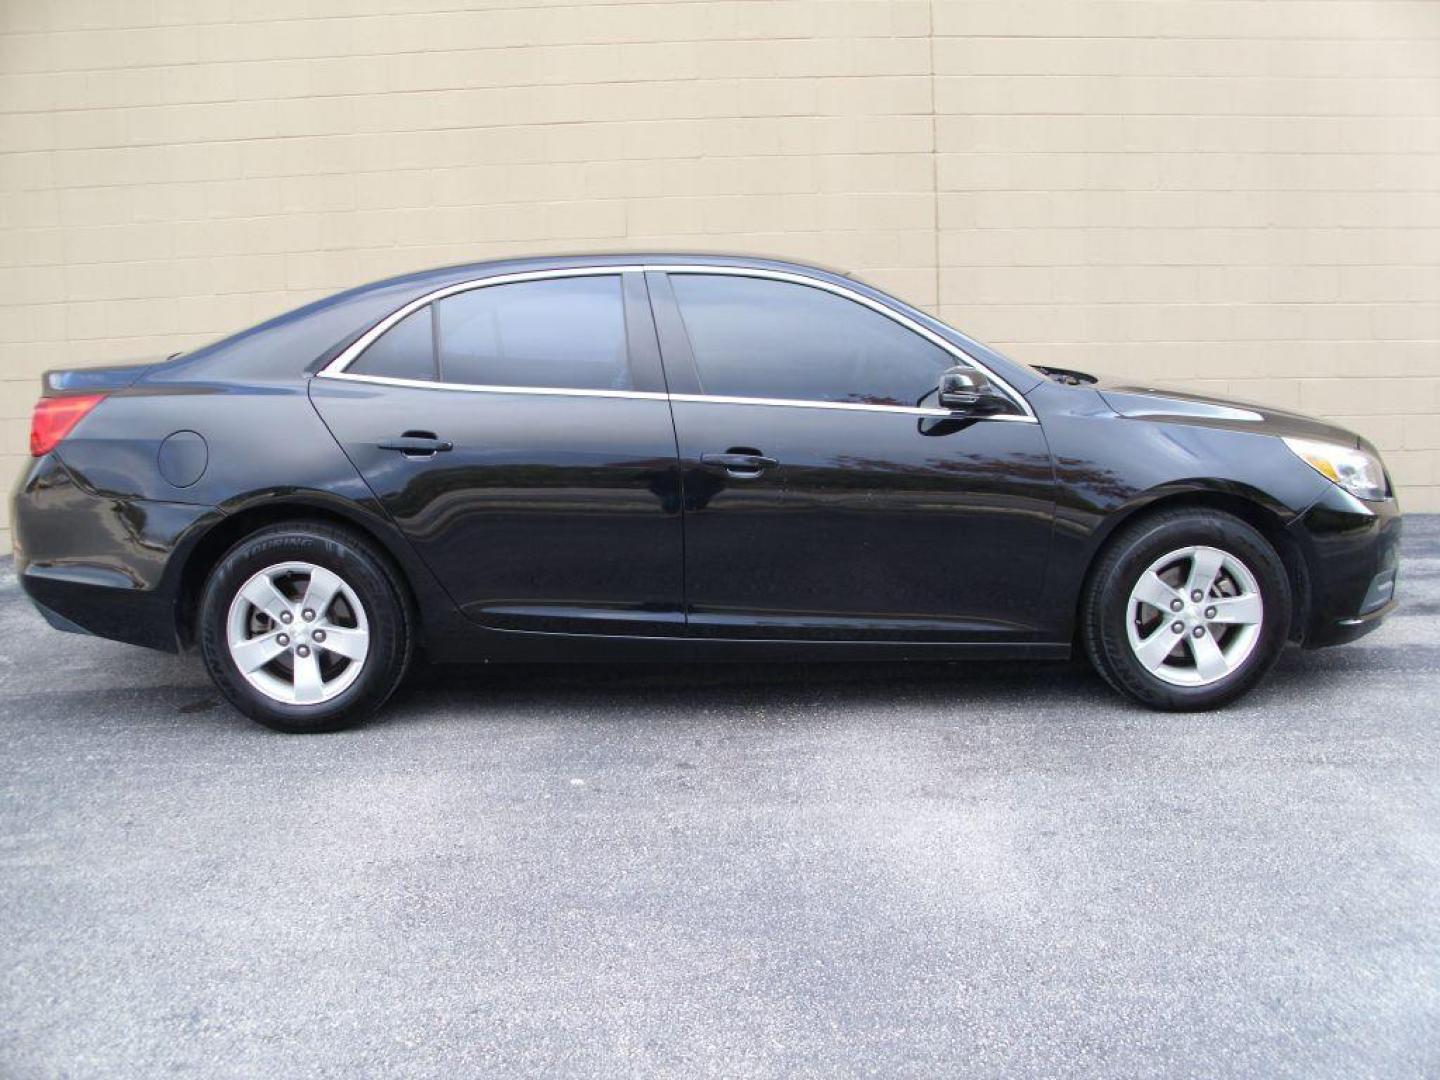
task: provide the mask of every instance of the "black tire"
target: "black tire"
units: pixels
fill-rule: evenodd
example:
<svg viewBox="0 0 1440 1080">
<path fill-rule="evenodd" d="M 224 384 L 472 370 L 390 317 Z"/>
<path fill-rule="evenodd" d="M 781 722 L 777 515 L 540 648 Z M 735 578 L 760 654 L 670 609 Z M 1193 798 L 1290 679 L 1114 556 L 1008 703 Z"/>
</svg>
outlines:
<svg viewBox="0 0 1440 1080">
<path fill-rule="evenodd" d="M 374 714 L 394 692 L 406 674 L 413 652 L 414 622 L 404 587 L 384 557 L 366 539 L 348 529 L 312 522 L 294 522 L 268 526 L 239 541 L 215 564 L 204 586 L 199 606 L 197 636 L 206 667 L 219 690 L 238 710 L 269 728 L 288 733 L 331 732 L 355 726 Z M 249 682 L 234 661 L 226 638 L 231 602 L 255 573 L 285 562 L 305 562 L 337 574 L 360 600 L 368 623 L 369 650 L 356 677 L 334 698 L 310 704 L 289 704 L 267 696 Z"/>
<path fill-rule="evenodd" d="M 1292 616 L 1292 592 L 1285 565 L 1272 544 L 1252 526 L 1233 515 L 1212 510 L 1178 509 L 1153 514 L 1123 529 L 1104 547 L 1092 574 L 1082 606 L 1081 630 L 1088 657 L 1099 674 L 1115 689 L 1150 708 L 1173 711 L 1197 711 L 1223 706 L 1249 691 L 1272 668 L 1287 642 Z M 1148 670 L 1129 643 L 1130 593 L 1148 568 L 1168 554 L 1192 546 L 1213 547 L 1234 557 L 1252 573 L 1263 605 L 1263 613 L 1251 652 L 1218 681 L 1192 686 L 1175 685 Z M 1167 663 L 1184 665 L 1186 649 L 1180 649 Z M 1232 628 L 1223 627 L 1220 634 L 1232 633 Z"/>
</svg>

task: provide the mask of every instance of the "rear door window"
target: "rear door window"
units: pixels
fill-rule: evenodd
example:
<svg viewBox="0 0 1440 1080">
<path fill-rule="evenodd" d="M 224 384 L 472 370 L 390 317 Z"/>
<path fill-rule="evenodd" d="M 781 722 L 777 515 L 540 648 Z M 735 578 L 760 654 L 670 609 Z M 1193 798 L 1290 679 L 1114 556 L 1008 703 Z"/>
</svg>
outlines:
<svg viewBox="0 0 1440 1080">
<path fill-rule="evenodd" d="M 544 279 L 481 287 L 435 301 L 436 349 L 441 381 L 474 385 L 609 390 L 632 390 L 620 276 L 611 274 Z"/>
</svg>

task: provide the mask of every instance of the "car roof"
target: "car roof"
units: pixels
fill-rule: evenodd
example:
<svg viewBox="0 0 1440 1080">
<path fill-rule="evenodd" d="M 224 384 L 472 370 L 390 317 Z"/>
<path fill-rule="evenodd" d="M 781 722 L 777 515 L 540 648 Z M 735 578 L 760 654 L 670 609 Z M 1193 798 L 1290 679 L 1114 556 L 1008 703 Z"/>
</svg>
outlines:
<svg viewBox="0 0 1440 1080">
<path fill-rule="evenodd" d="M 707 265 L 773 270 L 837 282 L 848 281 L 851 286 L 870 291 L 868 286 L 818 266 L 745 255 L 690 252 L 610 252 L 587 254 L 559 254 L 504 258 L 421 270 L 364 283 L 321 298 L 175 358 L 163 365 L 165 378 L 198 377 L 210 372 L 242 371 L 249 377 L 285 378 L 302 369 L 311 370 L 384 315 L 411 300 L 446 286 L 502 275 L 580 267 L 655 265 Z"/>
<path fill-rule="evenodd" d="M 360 289 L 417 286 L 435 286 L 499 275 L 581 267 L 654 265 L 708 265 L 771 270 L 839 280 L 855 280 L 848 273 L 814 264 L 734 253 L 650 250 L 594 253 L 576 253 L 511 257 L 460 264 L 412 272 L 359 286 Z"/>
<path fill-rule="evenodd" d="M 815 265 L 761 256 L 711 252 L 649 250 L 539 255 L 488 260 L 417 271 L 367 283 L 314 301 L 161 365 L 165 379 L 243 376 L 284 380 L 319 369 L 365 330 L 406 303 L 447 286 L 503 275 L 582 267 L 696 265 L 775 271 L 838 284 L 905 313 L 1002 373 L 1009 383 L 1023 391 L 1042 377 L 897 298 L 844 273 Z"/>
</svg>

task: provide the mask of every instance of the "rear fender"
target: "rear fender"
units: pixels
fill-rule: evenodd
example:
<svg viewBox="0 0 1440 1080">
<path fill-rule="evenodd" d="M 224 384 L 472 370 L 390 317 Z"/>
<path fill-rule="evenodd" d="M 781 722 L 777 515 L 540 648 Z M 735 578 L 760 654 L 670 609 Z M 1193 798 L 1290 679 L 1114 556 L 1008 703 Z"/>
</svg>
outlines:
<svg viewBox="0 0 1440 1080">
<path fill-rule="evenodd" d="M 209 571 L 228 549 L 251 533 L 278 522 L 316 520 L 346 527 L 374 543 L 390 560 L 411 592 L 424 643 L 438 635 L 452 635 L 473 625 L 462 616 L 429 568 L 423 563 L 357 476 L 341 490 L 273 488 L 246 493 L 217 508 L 217 516 L 206 520 L 177 544 L 163 588 L 176 599 L 176 628 L 183 645 L 189 645 L 199 595 Z"/>
</svg>

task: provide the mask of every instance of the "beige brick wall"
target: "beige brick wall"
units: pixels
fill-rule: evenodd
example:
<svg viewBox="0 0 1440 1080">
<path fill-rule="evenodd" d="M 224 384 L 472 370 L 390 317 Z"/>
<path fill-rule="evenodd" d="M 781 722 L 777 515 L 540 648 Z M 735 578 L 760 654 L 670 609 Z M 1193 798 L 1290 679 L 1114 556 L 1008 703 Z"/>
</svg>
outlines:
<svg viewBox="0 0 1440 1080">
<path fill-rule="evenodd" d="M 934 11 L 936 139 L 941 314 L 1021 357 L 1205 389 L 1337 418 L 1380 445 L 1409 509 L 1440 510 L 1440 3 L 1435 0 L 1171 0 L 1167 2 L 937 2 Z"/>
<path fill-rule="evenodd" d="M 0 473 L 18 472 L 37 375 L 47 367 L 109 362 L 189 347 L 335 289 L 400 270 L 519 252 L 681 247 L 773 253 L 850 268 L 1022 357 L 1228 392 L 1342 418 L 1381 444 L 1411 509 L 1440 509 L 1440 2 L 1415 0 L 671 0 L 656 3 L 554 2 L 550 0 L 0 0 Z"/>
</svg>

